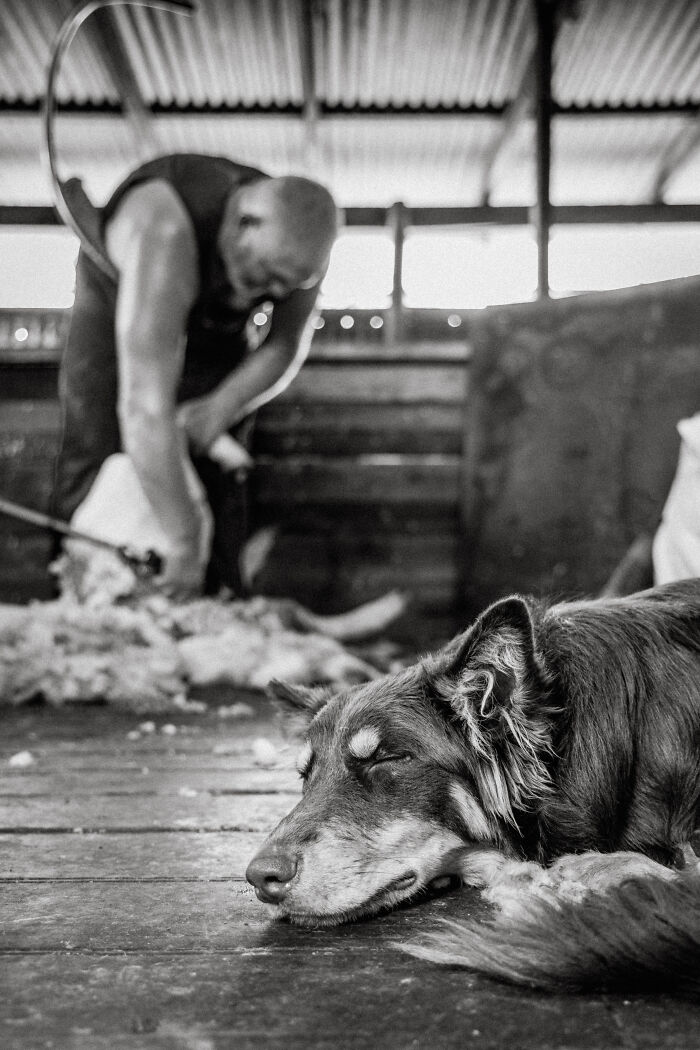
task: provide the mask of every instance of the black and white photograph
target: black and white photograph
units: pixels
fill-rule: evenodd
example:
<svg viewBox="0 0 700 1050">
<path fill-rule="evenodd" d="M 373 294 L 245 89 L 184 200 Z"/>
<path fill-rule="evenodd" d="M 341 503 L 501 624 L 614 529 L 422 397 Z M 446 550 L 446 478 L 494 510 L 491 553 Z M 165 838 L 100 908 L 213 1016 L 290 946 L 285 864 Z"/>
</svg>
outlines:
<svg viewBox="0 0 700 1050">
<path fill-rule="evenodd" d="M 0 0 L 0 1050 L 696 1050 L 700 1045 L 700 0 Z"/>
</svg>

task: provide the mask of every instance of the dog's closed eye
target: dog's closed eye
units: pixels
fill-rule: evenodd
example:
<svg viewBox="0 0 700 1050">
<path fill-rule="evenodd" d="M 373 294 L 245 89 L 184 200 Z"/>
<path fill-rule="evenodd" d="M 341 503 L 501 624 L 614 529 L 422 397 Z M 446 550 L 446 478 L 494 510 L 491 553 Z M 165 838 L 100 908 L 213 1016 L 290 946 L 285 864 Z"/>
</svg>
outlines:
<svg viewBox="0 0 700 1050">
<path fill-rule="evenodd" d="M 297 756 L 296 767 L 298 773 L 302 780 L 307 780 L 312 770 L 315 759 L 315 755 L 310 744 L 306 742 Z"/>
<path fill-rule="evenodd" d="M 366 768 L 370 771 L 377 766 L 387 765 L 393 763 L 404 763 L 412 760 L 414 756 L 408 753 L 397 753 L 385 752 L 380 749 L 372 756 L 365 761 Z"/>
</svg>

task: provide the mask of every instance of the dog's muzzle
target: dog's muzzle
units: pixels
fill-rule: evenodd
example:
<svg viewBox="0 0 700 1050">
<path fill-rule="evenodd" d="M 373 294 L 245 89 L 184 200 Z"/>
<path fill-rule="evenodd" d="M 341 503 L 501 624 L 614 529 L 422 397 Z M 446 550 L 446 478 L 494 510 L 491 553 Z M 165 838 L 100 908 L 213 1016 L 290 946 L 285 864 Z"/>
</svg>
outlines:
<svg viewBox="0 0 700 1050">
<path fill-rule="evenodd" d="M 256 895 L 261 902 L 277 905 L 281 903 L 287 895 L 297 871 L 297 858 L 282 850 L 271 850 L 258 853 L 249 864 L 246 873 L 246 879 L 255 889 Z"/>
</svg>

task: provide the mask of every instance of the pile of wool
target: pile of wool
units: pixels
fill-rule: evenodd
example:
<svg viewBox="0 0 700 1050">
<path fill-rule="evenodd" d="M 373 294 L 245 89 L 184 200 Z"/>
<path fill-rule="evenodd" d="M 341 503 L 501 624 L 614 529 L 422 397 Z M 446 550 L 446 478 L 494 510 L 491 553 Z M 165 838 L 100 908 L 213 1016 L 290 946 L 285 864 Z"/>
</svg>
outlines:
<svg viewBox="0 0 700 1050">
<path fill-rule="evenodd" d="M 404 610 L 404 597 L 396 592 L 337 617 L 318 617 L 292 600 L 257 597 L 246 601 L 208 598 L 175 605 L 159 594 L 152 580 L 138 574 L 114 551 L 79 540 L 70 540 L 53 568 L 61 595 L 60 600 L 23 607 L 0 605 L 0 703 L 19 704 L 39 695 L 52 704 L 105 700 L 142 713 L 183 706 L 189 687 L 221 684 L 263 689 L 273 677 L 299 684 L 325 684 L 340 687 L 379 676 L 375 664 L 346 649 L 344 643 L 375 636 Z M 166 541 L 148 505 L 129 459 L 120 454 L 107 459 L 87 497 L 72 519 L 72 525 L 83 532 L 134 550 L 163 549 Z M 270 543 L 271 535 L 260 534 L 248 544 L 243 559 L 251 576 Z M 186 474 L 194 499 L 204 501 L 203 492 L 189 463 Z M 202 543 L 208 548 L 210 537 L 207 530 Z"/>
<path fill-rule="evenodd" d="M 201 599 L 177 606 L 160 596 L 141 598 L 133 605 L 80 604 L 71 598 L 25 606 L 0 605 L 0 703 L 19 704 L 38 696 L 53 704 L 104 700 L 138 712 L 165 710 L 182 705 L 191 686 L 231 685 L 262 690 L 273 677 L 300 684 L 326 684 L 338 688 L 380 676 L 380 669 L 346 648 L 332 633 L 350 627 L 355 637 L 364 618 L 372 632 L 381 610 L 391 620 L 402 606 L 401 596 L 391 595 L 339 617 L 318 618 L 295 602 L 258 597 L 246 600 Z M 317 622 L 325 626 L 330 633 L 312 629 Z"/>
<path fill-rule="evenodd" d="M 172 610 L 173 623 L 184 636 L 177 644 L 189 681 L 199 686 L 221 683 L 263 689 L 274 677 L 301 684 L 328 684 L 338 687 L 379 677 L 379 670 L 349 651 L 336 639 L 315 631 L 294 630 L 288 623 L 290 603 L 257 597 L 246 601 L 217 602 L 205 599 Z"/>
<path fill-rule="evenodd" d="M 138 711 L 158 711 L 171 707 L 184 697 L 187 687 L 186 671 L 176 643 L 149 615 L 140 610 L 117 606 L 97 610 L 65 600 L 25 606 L 0 605 L 0 703 L 19 704 L 38 696 L 55 705 L 79 701 L 104 700 Z"/>
</svg>

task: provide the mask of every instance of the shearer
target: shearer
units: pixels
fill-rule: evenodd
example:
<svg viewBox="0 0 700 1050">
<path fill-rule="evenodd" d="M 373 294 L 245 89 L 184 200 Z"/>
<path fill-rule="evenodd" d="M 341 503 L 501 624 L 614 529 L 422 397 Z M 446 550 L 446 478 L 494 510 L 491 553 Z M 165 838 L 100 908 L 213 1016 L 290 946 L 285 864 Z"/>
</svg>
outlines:
<svg viewBox="0 0 700 1050">
<path fill-rule="evenodd" d="M 101 213 L 102 238 L 117 276 L 111 281 L 82 250 L 78 260 L 75 303 L 60 375 L 64 430 L 56 467 L 54 510 L 67 520 L 86 496 L 105 458 L 122 449 L 128 456 L 154 514 L 169 541 L 159 583 L 169 597 L 180 599 L 225 585 L 240 590 L 237 555 L 245 527 L 243 497 L 207 453 L 220 435 L 230 432 L 244 446 L 251 428 L 252 412 L 287 387 L 303 363 L 310 345 L 310 318 L 337 230 L 336 208 L 329 192 L 316 182 L 297 176 L 272 177 L 222 157 L 179 154 L 154 159 L 132 172 L 118 187 Z M 187 446 L 204 486 L 214 519 L 214 537 L 208 566 L 202 553 L 203 514 L 185 478 Z M 246 337 L 250 313 L 264 301 L 274 304 L 268 334 L 260 346 L 251 350 Z"/>
</svg>

